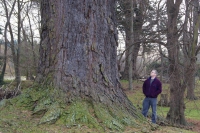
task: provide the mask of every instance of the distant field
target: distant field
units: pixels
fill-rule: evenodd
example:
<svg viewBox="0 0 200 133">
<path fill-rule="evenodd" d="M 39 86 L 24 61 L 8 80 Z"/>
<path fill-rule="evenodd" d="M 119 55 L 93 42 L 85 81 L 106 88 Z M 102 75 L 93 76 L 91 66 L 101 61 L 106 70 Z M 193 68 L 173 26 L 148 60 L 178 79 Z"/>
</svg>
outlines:
<svg viewBox="0 0 200 133">
<path fill-rule="evenodd" d="M 11 76 L 6 75 L 5 77 L 4 75 L 4 80 L 14 80 L 16 78 L 14 76 L 10 75 Z M 21 76 L 21 80 L 25 81 L 26 79 L 26 77 L 25 76 Z"/>
</svg>

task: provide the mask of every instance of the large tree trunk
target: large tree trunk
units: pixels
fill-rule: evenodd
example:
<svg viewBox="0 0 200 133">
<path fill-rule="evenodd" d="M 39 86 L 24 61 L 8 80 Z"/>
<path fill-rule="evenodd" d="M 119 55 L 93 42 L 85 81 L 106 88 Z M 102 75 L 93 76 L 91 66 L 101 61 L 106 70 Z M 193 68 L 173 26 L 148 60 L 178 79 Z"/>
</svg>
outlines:
<svg viewBox="0 0 200 133">
<path fill-rule="evenodd" d="M 175 4 L 174 1 L 175 0 L 168 0 L 167 3 L 167 12 L 168 16 L 167 31 L 167 46 L 169 57 L 169 65 L 170 85 L 170 109 L 167 115 L 167 119 L 172 123 L 176 123 L 185 125 L 186 124 L 184 112 L 185 107 L 184 102 L 184 94 L 186 87 L 184 79 L 182 79 L 181 70 L 182 72 L 181 68 L 179 56 L 179 46 L 178 39 L 179 37 L 177 31 L 177 19 L 179 11 L 180 4 L 182 3 L 182 0 L 176 0 Z"/>
<path fill-rule="evenodd" d="M 55 88 L 63 90 L 65 93 L 66 102 L 72 102 L 80 99 L 86 99 L 109 106 L 114 106 L 125 109 L 131 116 L 137 117 L 137 111 L 125 94 L 120 86 L 118 75 L 116 50 L 117 46 L 116 34 L 114 8 L 115 4 L 115 0 L 104 1 L 100 0 L 95 1 L 89 0 L 81 1 L 83 0 L 62 0 L 58 1 L 50 0 L 42 0 L 41 3 L 42 32 L 41 37 L 40 54 L 37 81 L 48 84 L 52 84 Z"/>
<path fill-rule="evenodd" d="M 175 64 L 175 66 L 171 67 L 173 65 L 169 64 L 171 65 L 170 68 L 170 109 L 167 115 L 167 118 L 172 124 L 177 123 L 175 124 L 180 124 L 185 125 L 186 123 L 184 112 L 185 108 L 184 99 L 184 94 L 186 86 L 182 84 L 180 72 L 180 66 L 179 66 Z"/>
</svg>

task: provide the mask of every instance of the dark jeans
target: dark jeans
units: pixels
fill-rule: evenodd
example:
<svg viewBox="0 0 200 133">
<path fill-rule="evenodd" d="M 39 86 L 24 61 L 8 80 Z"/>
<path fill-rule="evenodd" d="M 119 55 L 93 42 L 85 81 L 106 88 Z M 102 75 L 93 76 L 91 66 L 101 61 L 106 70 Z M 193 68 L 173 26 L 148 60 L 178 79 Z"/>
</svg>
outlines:
<svg viewBox="0 0 200 133">
<path fill-rule="evenodd" d="M 156 114 L 157 102 L 157 98 L 148 98 L 147 97 L 143 100 L 143 104 L 142 115 L 143 113 L 144 117 L 147 117 L 148 111 L 151 105 L 152 111 L 152 123 L 156 123 L 156 116 L 157 118 Z"/>
</svg>

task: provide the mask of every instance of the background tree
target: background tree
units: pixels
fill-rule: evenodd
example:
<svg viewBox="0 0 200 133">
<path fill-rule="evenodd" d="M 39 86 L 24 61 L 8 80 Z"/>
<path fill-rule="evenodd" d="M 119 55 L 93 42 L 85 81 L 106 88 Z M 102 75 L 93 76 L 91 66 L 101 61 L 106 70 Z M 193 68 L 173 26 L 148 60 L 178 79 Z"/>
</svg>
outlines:
<svg viewBox="0 0 200 133">
<path fill-rule="evenodd" d="M 40 21 L 38 16 L 40 16 L 40 14 L 38 14 L 37 10 L 39 10 L 39 6 L 38 4 L 31 1 L 24 5 L 23 12 L 24 15 L 23 16 L 26 22 L 27 23 L 22 23 L 22 42 L 20 56 L 21 56 L 20 60 L 20 64 L 21 70 L 22 75 L 26 76 L 26 79 L 34 79 L 35 74 L 36 76 L 37 68 L 38 57 L 39 45 L 38 43 L 39 33 L 40 28 L 39 30 Z"/>
<path fill-rule="evenodd" d="M 18 19 L 17 26 L 17 30 L 18 28 L 17 33 L 17 40 L 18 48 L 16 50 L 16 54 L 13 50 L 12 54 L 13 52 L 13 60 L 15 68 L 15 73 L 16 79 L 15 79 L 17 83 L 17 86 L 19 86 L 21 81 L 21 76 L 19 64 L 20 57 L 21 43 L 21 22 L 22 24 L 21 20 L 22 22 L 21 18 L 22 2 L 19 1 L 21 0 L 17 0 L 17 21 Z"/>
<path fill-rule="evenodd" d="M 140 75 L 141 77 L 141 73 L 136 66 L 137 64 L 138 66 L 138 56 L 139 50 L 142 54 L 143 53 L 143 57 L 144 57 L 144 53 L 152 53 L 157 52 L 158 45 L 156 44 L 161 44 L 161 45 L 165 44 L 166 38 L 165 36 L 166 32 L 166 11 L 165 4 L 163 4 L 160 0 L 152 1 L 133 1 L 133 5 L 134 9 L 132 14 L 130 10 L 130 5 L 131 5 L 129 1 L 119 1 L 119 5 L 117 9 L 118 25 L 119 30 L 124 34 L 125 38 L 125 50 L 126 51 L 122 52 L 122 56 L 125 56 L 125 65 L 124 70 L 122 73 L 122 79 L 128 79 L 128 75 L 129 75 L 128 71 L 129 69 L 128 57 L 127 59 L 130 48 L 131 33 L 130 35 L 131 27 L 130 29 L 131 25 L 130 17 L 133 16 L 133 48 L 132 56 L 133 68 L 133 79 L 137 79 Z M 144 64 L 143 64 L 140 69 L 145 70 Z M 143 51 L 142 53 L 140 47 L 142 46 Z M 147 57 L 143 58 L 143 60 L 150 62 L 149 61 L 144 59 Z M 148 75 L 144 75 L 142 76 L 146 76 Z"/>
<path fill-rule="evenodd" d="M 6 20 L 5 22 L 3 21 L 2 24 L 5 24 L 5 28 L 3 28 L 5 40 L 5 47 L 1 47 L 3 48 L 5 52 L 4 51 L 4 62 L 5 62 L 2 68 L 1 74 L 1 78 L 3 81 L 4 76 L 6 69 L 6 62 L 13 64 L 14 67 L 11 66 L 11 70 L 14 69 L 15 75 L 16 80 L 18 84 L 17 86 L 18 86 L 20 82 L 21 74 L 29 73 L 29 77 L 33 77 L 33 75 L 36 75 L 37 61 L 38 54 L 37 53 L 38 49 L 37 42 L 39 42 L 39 28 L 40 20 L 38 19 L 41 15 L 38 15 L 39 9 L 39 4 L 32 1 L 17 1 L 13 0 L 11 1 L 2 1 L 1 4 L 4 10 L 2 10 L 1 15 L 1 16 L 7 18 L 2 20 Z M 21 47 L 23 43 L 23 47 L 28 47 L 25 49 L 29 49 L 31 50 L 25 58 L 24 56 L 23 58 L 24 53 L 29 51 L 22 51 L 25 50 L 21 48 Z M 25 68 L 30 68 L 28 73 L 24 71 L 28 70 L 23 68 Z M 23 63 L 23 60 L 26 58 L 28 59 Z M 9 55 L 10 51 L 12 56 Z M 7 56 L 5 53 L 9 53 Z M 29 65 L 25 64 L 29 62 Z M 26 41 L 26 45 L 24 45 L 25 43 Z M 8 65 L 7 68 L 8 70 Z"/>
<path fill-rule="evenodd" d="M 0 80 L 1 85 L 3 82 L 4 77 L 6 69 L 7 59 L 7 52 L 8 42 L 9 44 L 8 40 L 7 35 L 8 28 L 10 24 L 11 15 L 13 15 L 13 11 L 15 6 L 16 1 L 14 1 L 14 2 L 9 13 L 8 9 L 7 4 L 5 0 L 3 0 L 2 6 L 3 4 L 4 6 L 5 13 L 7 20 L 5 25 L 4 34 L 4 48 L 5 46 L 4 51 L 4 57 L 3 66 L 1 71 Z"/>
<path fill-rule="evenodd" d="M 15 78 L 15 79 L 17 83 L 17 88 L 20 85 L 21 79 L 19 67 L 19 56 L 20 48 L 20 44 L 17 44 L 20 43 L 20 40 L 17 41 L 18 43 L 16 43 L 15 38 L 15 31 L 14 33 L 15 29 L 12 27 L 14 27 L 11 22 L 10 19 L 12 18 L 10 18 L 12 14 L 12 12 L 9 13 L 8 6 L 10 3 L 12 6 L 11 11 L 13 11 L 13 15 L 15 12 L 17 15 L 18 20 L 17 25 L 17 35 L 18 39 L 22 39 L 21 38 L 19 34 L 21 33 L 20 31 L 21 27 L 20 22 L 21 24 L 21 19 L 20 15 L 21 9 L 20 3 L 21 4 L 19 1 L 13 0 L 15 1 L 3 1 L 6 17 L 7 20 L 6 25 L 8 26 L 9 34 L 9 41 L 7 40 L 5 40 L 6 44 L 5 48 L 5 52 L 3 53 L 6 53 L 7 45 L 8 43 L 6 42 L 9 42 L 11 48 L 12 54 L 12 60 L 14 64 Z M 17 9 L 19 10 L 15 11 L 14 8 L 15 10 L 15 2 L 16 4 L 18 8 Z M 6 38 L 4 39 L 8 39 L 7 34 L 6 32 L 5 34 Z M 4 30 L 7 32 L 7 29 Z"/>
<path fill-rule="evenodd" d="M 198 44 L 198 36 L 200 24 L 200 19 L 199 6 L 199 2 L 198 0 L 194 0 L 192 1 L 185 1 L 186 11 L 185 15 L 185 19 L 183 33 L 183 47 L 184 61 L 186 65 L 185 67 L 187 67 L 187 72 L 185 76 L 188 77 L 187 90 L 187 98 L 193 100 L 197 99 L 197 98 L 194 93 L 195 85 L 195 77 L 197 70 L 197 55 L 200 49 L 199 45 Z"/>
<path fill-rule="evenodd" d="M 140 39 L 142 32 L 142 27 L 144 23 L 145 8 L 146 8 L 148 2 L 146 0 L 144 1 L 140 1 L 132 0 L 134 1 L 129 0 L 131 1 L 119 1 L 119 8 L 117 9 L 118 15 L 118 25 L 119 29 L 123 32 L 125 32 L 125 39 L 126 37 L 125 43 L 125 47 L 126 51 L 125 58 L 126 59 L 125 64 L 125 68 L 123 73 L 122 74 L 122 78 L 127 80 L 130 74 L 129 69 L 130 62 L 128 59 L 128 58 L 131 52 L 131 56 L 132 66 L 133 71 L 132 73 L 134 78 L 138 77 L 137 71 L 136 68 L 136 61 L 138 54 L 141 42 Z M 133 50 L 132 52 L 128 51 L 131 49 L 131 46 Z"/>
<path fill-rule="evenodd" d="M 182 2 L 182 0 L 176 0 L 174 3 L 174 0 L 168 0 L 167 3 L 167 14 L 168 18 L 167 27 L 167 46 L 166 44 L 168 51 L 169 66 L 170 84 L 170 109 L 167 115 L 167 119 L 172 123 L 177 123 L 185 125 L 186 123 L 184 112 L 185 107 L 184 102 L 184 94 L 186 87 L 186 81 L 181 78 L 182 77 L 181 75 L 180 54 L 179 49 L 180 51 L 180 49 L 178 40 L 180 35 L 179 34 L 177 26 L 177 23 L 180 5 Z"/>
<path fill-rule="evenodd" d="M 131 6 L 130 10 L 131 14 L 130 21 L 131 22 L 130 25 L 130 35 L 131 33 L 130 38 L 130 43 L 129 45 L 130 47 L 128 51 L 128 64 L 129 68 L 128 72 L 129 80 L 129 90 L 133 90 L 133 64 L 132 57 L 133 59 L 132 55 L 134 48 L 134 44 L 133 46 L 134 40 L 133 25 L 133 17 L 134 19 L 133 14 L 133 2 L 134 4 L 133 0 L 130 0 L 130 4 Z"/>
</svg>

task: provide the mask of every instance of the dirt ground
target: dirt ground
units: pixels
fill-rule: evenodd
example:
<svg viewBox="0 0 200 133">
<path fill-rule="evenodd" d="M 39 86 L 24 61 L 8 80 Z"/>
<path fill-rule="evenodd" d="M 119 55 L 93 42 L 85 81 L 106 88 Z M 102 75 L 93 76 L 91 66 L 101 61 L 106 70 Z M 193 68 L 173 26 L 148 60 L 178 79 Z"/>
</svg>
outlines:
<svg viewBox="0 0 200 133">
<path fill-rule="evenodd" d="M 187 121 L 189 124 L 193 124 L 190 126 L 192 127 L 192 131 L 199 133 L 200 133 L 200 120 L 187 119 Z"/>
</svg>

